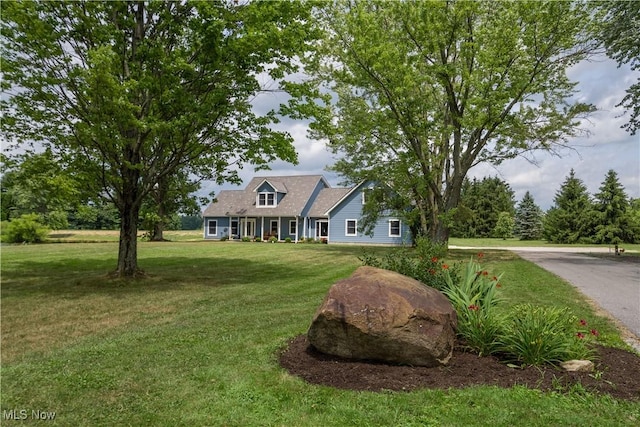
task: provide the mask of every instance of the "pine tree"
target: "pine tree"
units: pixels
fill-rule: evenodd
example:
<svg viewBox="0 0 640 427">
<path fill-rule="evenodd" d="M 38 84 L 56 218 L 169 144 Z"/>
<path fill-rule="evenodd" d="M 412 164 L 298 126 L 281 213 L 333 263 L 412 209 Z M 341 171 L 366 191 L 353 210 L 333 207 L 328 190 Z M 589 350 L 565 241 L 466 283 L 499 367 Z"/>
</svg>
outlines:
<svg viewBox="0 0 640 427">
<path fill-rule="evenodd" d="M 456 223 L 450 230 L 452 236 L 469 238 L 476 237 L 488 237 L 492 236 L 501 212 L 507 212 L 513 217 L 515 210 L 514 192 L 507 183 L 498 177 L 485 177 L 478 181 L 475 177 L 473 181 L 465 180 L 462 187 L 461 200 L 457 210 Z"/>
<path fill-rule="evenodd" d="M 582 242 L 586 243 L 592 240 L 594 232 L 594 215 L 593 204 L 585 186 L 581 180 L 575 177 L 575 173 L 572 168 L 570 173 L 563 183 L 554 200 L 554 205 L 547 213 L 544 223 L 544 237 L 549 241 L 555 243 L 573 243 Z"/>
<path fill-rule="evenodd" d="M 631 222 L 628 213 L 629 202 L 623 186 L 621 184 L 615 171 L 609 170 L 599 189 L 599 193 L 595 194 L 595 209 L 597 213 L 597 224 L 595 228 L 595 239 L 599 243 L 615 244 L 617 253 L 617 244 L 624 242 L 633 242 L 633 234 L 629 226 Z"/>
<path fill-rule="evenodd" d="M 516 234 L 519 236 L 520 240 L 535 240 L 540 238 L 542 233 L 542 220 L 543 214 L 541 209 L 536 205 L 534 200 L 529 191 L 527 191 L 518 205 L 515 216 L 515 226 Z"/>
</svg>

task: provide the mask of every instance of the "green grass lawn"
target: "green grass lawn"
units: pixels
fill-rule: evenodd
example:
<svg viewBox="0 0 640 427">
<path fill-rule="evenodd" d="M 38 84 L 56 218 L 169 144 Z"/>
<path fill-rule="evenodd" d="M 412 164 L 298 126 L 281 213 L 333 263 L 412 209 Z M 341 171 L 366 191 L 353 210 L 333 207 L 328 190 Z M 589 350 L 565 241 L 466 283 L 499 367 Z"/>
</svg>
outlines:
<svg viewBox="0 0 640 427">
<path fill-rule="evenodd" d="M 331 284 L 358 268 L 361 249 L 355 246 L 185 241 L 157 243 L 140 242 L 139 263 L 150 277 L 134 282 L 107 279 L 107 273 L 116 267 L 117 242 L 2 246 L 2 340 L 1 425 L 23 425 L 24 421 L 7 421 L 8 411 L 27 411 L 29 425 L 99 426 L 103 425 L 214 426 L 476 426 L 637 425 L 640 418 L 640 403 L 620 401 L 578 390 L 567 393 L 545 393 L 524 388 L 475 387 L 459 390 L 422 390 L 411 392 L 353 392 L 311 385 L 287 373 L 277 365 L 277 353 L 291 338 L 306 331 L 314 313 Z M 566 306 L 600 330 L 600 340 L 610 345 L 624 346 L 615 328 L 605 319 L 597 317 L 578 292 L 555 276 L 507 252 L 485 250 L 487 265 L 494 272 L 504 272 L 502 291 L 509 304 L 528 302 Z M 56 412 L 54 423 L 32 419 L 32 411 Z M 451 261 L 467 259 L 474 251 L 451 251 Z M 380 253 L 390 249 L 373 248 Z"/>
</svg>

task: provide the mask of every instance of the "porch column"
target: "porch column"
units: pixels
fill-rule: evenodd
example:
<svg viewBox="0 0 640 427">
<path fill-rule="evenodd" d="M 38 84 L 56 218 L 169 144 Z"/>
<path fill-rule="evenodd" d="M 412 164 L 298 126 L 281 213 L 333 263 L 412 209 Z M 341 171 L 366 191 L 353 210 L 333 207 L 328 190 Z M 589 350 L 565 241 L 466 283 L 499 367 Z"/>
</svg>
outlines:
<svg viewBox="0 0 640 427">
<path fill-rule="evenodd" d="M 278 226 L 277 230 L 278 236 L 278 241 L 282 240 L 281 239 L 281 218 L 279 215 L 278 220 Z"/>
<path fill-rule="evenodd" d="M 264 237 L 265 236 L 264 221 L 264 216 L 262 216 L 261 219 L 261 237 Z"/>
<path fill-rule="evenodd" d="M 306 239 L 307 235 L 307 221 L 308 217 L 305 216 L 303 219 L 303 239 L 307 240 Z"/>
</svg>

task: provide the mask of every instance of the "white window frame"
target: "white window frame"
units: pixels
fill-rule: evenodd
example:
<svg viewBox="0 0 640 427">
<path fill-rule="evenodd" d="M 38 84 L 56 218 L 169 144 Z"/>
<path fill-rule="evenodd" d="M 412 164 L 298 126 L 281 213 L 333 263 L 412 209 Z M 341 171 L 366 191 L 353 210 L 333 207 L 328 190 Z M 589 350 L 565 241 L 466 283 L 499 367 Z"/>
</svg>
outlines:
<svg viewBox="0 0 640 427">
<path fill-rule="evenodd" d="M 367 198 L 366 194 L 370 194 L 373 190 L 373 188 L 371 187 L 366 187 L 368 188 L 363 188 L 361 192 L 361 201 L 362 205 L 365 205 L 367 200 Z"/>
<path fill-rule="evenodd" d="M 207 221 L 207 235 L 210 236 L 216 236 L 218 235 L 217 230 L 218 232 L 218 221 L 213 219 L 211 219 Z M 213 225 L 215 232 L 213 233 L 209 232 L 211 231 L 212 224 Z"/>
<path fill-rule="evenodd" d="M 273 192 L 261 192 L 257 194 L 256 205 L 259 208 L 272 208 L 277 206 L 277 193 Z M 272 198 L 272 203 L 269 203 L 270 195 Z M 261 202 L 263 202 L 262 197 L 264 197 L 264 203 Z"/>
<path fill-rule="evenodd" d="M 358 235 L 358 220 L 356 219 L 346 219 L 345 222 L 345 236 L 354 237 Z M 354 223 L 354 233 L 349 233 L 349 225 L 350 221 Z"/>
<path fill-rule="evenodd" d="M 389 219 L 389 237 L 401 237 L 402 225 L 401 220 L 397 219 L 393 218 L 395 219 Z M 398 234 L 392 234 L 392 224 L 393 222 L 397 222 L 398 224 Z"/>
<path fill-rule="evenodd" d="M 329 235 L 329 222 L 330 221 L 322 219 L 324 220 L 316 220 L 315 227 L 315 234 L 316 238 L 321 239 L 328 239 Z M 326 224 L 326 234 L 324 235 L 321 233 L 323 224 Z"/>
<path fill-rule="evenodd" d="M 296 220 L 290 220 L 289 223 L 289 235 L 292 236 L 297 236 L 298 232 L 298 221 Z"/>
</svg>

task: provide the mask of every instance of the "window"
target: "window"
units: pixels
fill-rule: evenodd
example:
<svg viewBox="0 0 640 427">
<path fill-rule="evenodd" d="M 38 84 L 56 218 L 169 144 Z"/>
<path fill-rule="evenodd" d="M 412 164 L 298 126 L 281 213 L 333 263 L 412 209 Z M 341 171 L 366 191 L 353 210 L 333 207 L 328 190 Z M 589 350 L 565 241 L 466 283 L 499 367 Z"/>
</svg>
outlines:
<svg viewBox="0 0 640 427">
<path fill-rule="evenodd" d="M 353 219 L 347 219 L 346 222 L 346 236 L 357 236 L 357 220 Z"/>
<path fill-rule="evenodd" d="M 296 236 L 297 234 L 297 220 L 290 220 L 289 223 L 289 235 Z"/>
<path fill-rule="evenodd" d="M 217 234 L 217 220 L 209 220 L 207 224 L 207 234 L 211 236 L 216 236 Z"/>
<path fill-rule="evenodd" d="M 270 231 L 271 235 L 277 235 L 278 233 L 278 220 L 271 220 L 270 223 Z"/>
<path fill-rule="evenodd" d="M 401 224 L 400 220 L 395 219 L 391 219 L 390 221 L 389 219 L 389 237 L 400 237 L 401 233 Z"/>
<path fill-rule="evenodd" d="M 238 220 L 232 220 L 231 223 L 231 236 L 239 236 L 238 224 Z M 231 237 L 234 238 L 236 237 Z"/>
<path fill-rule="evenodd" d="M 270 192 L 264 192 L 258 194 L 258 207 L 272 207 L 276 206 L 276 193 Z"/>
<path fill-rule="evenodd" d="M 361 193 L 362 199 L 361 197 L 362 205 L 365 205 L 371 194 L 372 194 L 373 188 L 369 187 L 370 188 L 364 188 Z"/>
</svg>

